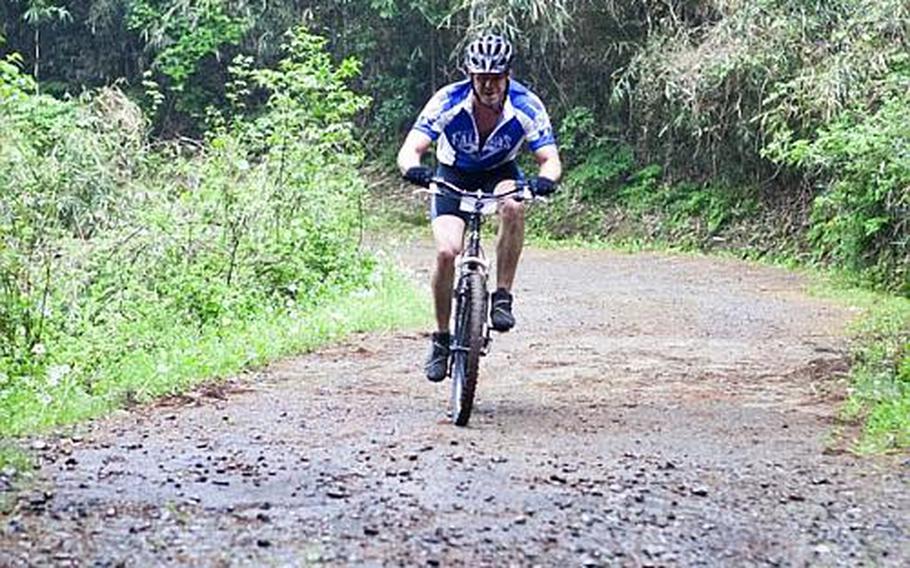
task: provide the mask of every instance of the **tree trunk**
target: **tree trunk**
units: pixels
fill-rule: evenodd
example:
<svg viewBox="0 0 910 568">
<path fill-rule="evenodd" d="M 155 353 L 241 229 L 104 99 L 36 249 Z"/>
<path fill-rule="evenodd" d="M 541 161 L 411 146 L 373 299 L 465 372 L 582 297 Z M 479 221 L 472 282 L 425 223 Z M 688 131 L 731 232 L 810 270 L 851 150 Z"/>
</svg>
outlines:
<svg viewBox="0 0 910 568">
<path fill-rule="evenodd" d="M 34 35 L 34 41 L 35 45 L 34 50 L 35 54 L 34 69 L 34 75 L 36 86 L 36 94 L 40 94 L 39 77 L 40 48 L 40 28 L 38 24 L 36 24 Z"/>
</svg>

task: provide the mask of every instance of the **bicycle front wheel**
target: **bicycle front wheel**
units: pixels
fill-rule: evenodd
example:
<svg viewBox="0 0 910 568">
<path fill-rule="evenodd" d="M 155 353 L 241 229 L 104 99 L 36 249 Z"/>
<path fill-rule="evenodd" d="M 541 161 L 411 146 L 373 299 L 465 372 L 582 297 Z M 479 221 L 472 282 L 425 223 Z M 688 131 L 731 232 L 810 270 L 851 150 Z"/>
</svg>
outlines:
<svg viewBox="0 0 910 568">
<path fill-rule="evenodd" d="M 456 349 L 453 355 L 452 380 L 452 413 L 455 426 L 467 426 L 472 410 L 479 370 L 479 361 L 483 345 L 483 330 L 485 321 L 487 293 L 483 277 L 480 273 L 472 273 L 465 276 L 463 293 L 459 295 L 459 305 L 456 309 L 457 318 L 455 343 Z"/>
</svg>

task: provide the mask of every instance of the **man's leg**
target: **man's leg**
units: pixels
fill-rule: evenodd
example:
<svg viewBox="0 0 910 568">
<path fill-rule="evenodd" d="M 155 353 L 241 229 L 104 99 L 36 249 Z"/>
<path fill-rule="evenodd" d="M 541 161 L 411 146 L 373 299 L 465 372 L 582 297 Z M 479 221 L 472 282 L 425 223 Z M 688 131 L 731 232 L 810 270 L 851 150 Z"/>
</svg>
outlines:
<svg viewBox="0 0 910 568">
<path fill-rule="evenodd" d="M 450 343 L 449 322 L 451 314 L 455 260 L 463 246 L 464 221 L 455 215 L 440 215 L 433 220 L 432 227 L 436 249 L 436 259 L 431 280 L 437 324 L 437 331 L 433 333 L 430 351 L 425 366 L 426 375 L 429 380 L 436 382 L 443 380 L 446 375 Z"/>
<path fill-rule="evenodd" d="M 434 298 L 437 326 L 437 330 L 441 332 L 448 332 L 451 312 L 455 266 L 455 261 L 463 246 L 463 239 L 465 224 L 461 218 L 453 215 L 442 215 L 433 220 L 432 227 L 436 249 L 436 260 L 431 280 L 431 285 Z"/>
<path fill-rule="evenodd" d="M 525 220 L 524 215 L 524 204 L 510 198 L 502 202 L 499 209 L 500 223 L 497 247 L 497 281 L 498 287 L 510 291 L 512 287 L 523 245 Z"/>
<path fill-rule="evenodd" d="M 507 331 L 515 326 L 515 320 L 512 314 L 512 298 L 511 291 L 523 246 L 524 236 L 524 204 L 513 199 L 508 199 L 501 203 L 499 211 L 500 219 L 500 226 L 497 247 L 497 290 L 492 294 L 491 319 L 492 327 L 498 331 Z"/>
</svg>

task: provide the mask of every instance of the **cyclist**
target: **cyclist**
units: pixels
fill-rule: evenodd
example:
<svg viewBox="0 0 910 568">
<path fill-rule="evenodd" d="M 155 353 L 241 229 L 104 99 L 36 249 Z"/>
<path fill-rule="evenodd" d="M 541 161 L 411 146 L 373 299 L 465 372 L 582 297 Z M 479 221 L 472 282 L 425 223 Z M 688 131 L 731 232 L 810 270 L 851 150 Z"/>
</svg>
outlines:
<svg viewBox="0 0 910 568">
<path fill-rule="evenodd" d="M 539 98 L 527 88 L 511 78 L 513 48 L 505 38 L 491 33 L 475 39 L 466 48 L 464 62 L 467 79 L 443 87 L 427 103 L 399 151 L 398 165 L 405 179 L 415 184 L 428 187 L 434 171 L 421 164 L 421 158 L 436 141 L 437 175 L 466 190 L 494 191 L 501 184 L 523 179 L 515 160 L 523 142 L 527 141 L 539 167 L 538 175 L 528 182 L 531 191 L 542 196 L 553 193 L 561 173 L 561 163 L 549 117 Z M 427 379 L 436 382 L 445 379 L 450 343 L 449 327 L 456 257 L 462 250 L 466 215 L 459 210 L 459 202 L 456 198 L 434 195 L 430 207 L 436 255 L 431 285 L 434 298 L 437 329 L 432 335 L 432 344 L 425 368 Z M 491 324 L 494 330 L 505 332 L 514 326 L 512 287 L 524 239 L 524 204 L 508 197 L 499 206 L 500 226 L 497 245 L 497 288 L 492 295 Z"/>
</svg>

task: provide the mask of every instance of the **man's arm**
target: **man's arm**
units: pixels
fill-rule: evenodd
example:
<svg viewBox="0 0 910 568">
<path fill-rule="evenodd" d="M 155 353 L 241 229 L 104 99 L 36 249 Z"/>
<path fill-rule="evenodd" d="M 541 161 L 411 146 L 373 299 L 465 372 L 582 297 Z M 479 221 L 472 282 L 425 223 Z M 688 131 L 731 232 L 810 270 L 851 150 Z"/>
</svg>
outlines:
<svg viewBox="0 0 910 568">
<path fill-rule="evenodd" d="M 416 129 L 410 131 L 405 140 L 398 154 L 397 163 L 402 175 L 406 174 L 409 169 L 421 166 L 421 157 L 430 148 L 432 141 L 428 135 Z"/>
<path fill-rule="evenodd" d="M 562 172 L 561 160 L 556 145 L 550 144 L 540 148 L 534 152 L 534 156 L 538 164 L 539 168 L 538 175 L 554 182 L 556 182 L 560 179 Z"/>
</svg>

